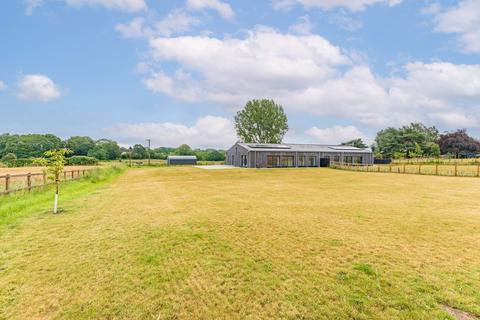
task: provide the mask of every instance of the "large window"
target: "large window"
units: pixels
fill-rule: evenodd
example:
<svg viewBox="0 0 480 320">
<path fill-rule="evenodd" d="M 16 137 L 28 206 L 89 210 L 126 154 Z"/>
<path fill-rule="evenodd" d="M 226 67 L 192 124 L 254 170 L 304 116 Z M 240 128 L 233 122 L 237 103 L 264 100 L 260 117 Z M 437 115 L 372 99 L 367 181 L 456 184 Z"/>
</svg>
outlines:
<svg viewBox="0 0 480 320">
<path fill-rule="evenodd" d="M 307 159 L 307 163 L 309 167 L 316 167 L 317 165 L 317 157 L 315 156 L 308 156 Z"/>
<path fill-rule="evenodd" d="M 353 163 L 353 157 L 351 156 L 345 156 L 344 159 L 344 163 L 351 164 Z"/>
<path fill-rule="evenodd" d="M 358 164 L 362 164 L 363 162 L 363 157 L 361 156 L 358 156 L 354 157 L 354 163 Z"/>
<path fill-rule="evenodd" d="M 305 167 L 307 166 L 306 161 L 306 157 L 302 155 L 300 156 L 298 156 L 298 166 L 301 167 Z"/>
<path fill-rule="evenodd" d="M 280 167 L 280 156 L 269 156 L 271 155 L 267 156 L 267 167 L 269 168 Z"/>
<path fill-rule="evenodd" d="M 294 156 L 282 156 L 281 159 L 282 163 L 282 167 L 293 167 L 294 165 Z"/>
<path fill-rule="evenodd" d="M 241 158 L 241 166 L 243 167 L 247 167 L 247 157 L 246 155 L 242 155 Z"/>
</svg>

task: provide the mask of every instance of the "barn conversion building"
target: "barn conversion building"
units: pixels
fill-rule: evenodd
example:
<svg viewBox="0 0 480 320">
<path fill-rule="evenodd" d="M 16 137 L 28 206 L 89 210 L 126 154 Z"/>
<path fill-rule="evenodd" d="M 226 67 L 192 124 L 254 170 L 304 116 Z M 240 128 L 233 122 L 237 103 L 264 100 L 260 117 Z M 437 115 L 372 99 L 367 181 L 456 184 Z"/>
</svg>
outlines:
<svg viewBox="0 0 480 320">
<path fill-rule="evenodd" d="M 373 164 L 374 158 L 373 153 L 371 149 L 364 149 L 348 146 L 328 145 L 306 144 L 267 144 L 245 143 L 238 142 L 227 151 L 226 164 L 238 167 L 257 168 L 303 167 L 328 167 L 332 161 L 337 162 L 355 164 Z"/>
</svg>

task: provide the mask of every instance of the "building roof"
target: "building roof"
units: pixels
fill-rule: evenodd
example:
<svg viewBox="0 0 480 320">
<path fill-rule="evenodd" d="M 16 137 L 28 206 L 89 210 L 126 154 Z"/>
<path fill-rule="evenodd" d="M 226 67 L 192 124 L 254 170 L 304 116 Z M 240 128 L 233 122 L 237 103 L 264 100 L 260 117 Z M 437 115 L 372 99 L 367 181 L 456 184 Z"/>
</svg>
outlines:
<svg viewBox="0 0 480 320">
<path fill-rule="evenodd" d="M 241 146 L 250 151 L 267 151 L 290 152 L 335 152 L 358 153 L 370 153 L 373 151 L 369 148 L 363 149 L 350 146 L 334 145 L 308 144 L 269 144 L 247 143 L 237 143 Z"/>
<path fill-rule="evenodd" d="M 172 160 L 197 160 L 197 157 L 195 156 L 168 156 L 167 159 Z"/>
</svg>

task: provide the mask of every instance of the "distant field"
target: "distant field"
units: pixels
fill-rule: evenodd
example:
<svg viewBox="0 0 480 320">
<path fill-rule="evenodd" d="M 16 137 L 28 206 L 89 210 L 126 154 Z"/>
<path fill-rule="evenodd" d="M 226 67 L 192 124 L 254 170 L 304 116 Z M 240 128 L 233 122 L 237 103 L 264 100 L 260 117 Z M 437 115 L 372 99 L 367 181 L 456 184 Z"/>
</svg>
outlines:
<svg viewBox="0 0 480 320">
<path fill-rule="evenodd" d="M 62 204 L 64 212 L 57 217 L 42 211 L 0 227 L 0 319 L 453 319 L 443 310 L 446 305 L 480 316 L 480 184 L 478 179 L 393 174 L 376 174 L 328 169 L 209 170 L 181 167 L 167 168 L 131 168 L 117 180 L 101 189 Z M 26 208 L 10 212 L 11 221 Z"/>
<path fill-rule="evenodd" d="M 43 167 L 24 167 L 8 168 L 0 167 L 0 175 L 9 174 L 17 174 L 38 173 L 42 173 L 45 168 Z M 65 166 L 65 170 L 69 171 L 74 170 L 81 170 L 91 168 L 95 166 Z"/>
</svg>

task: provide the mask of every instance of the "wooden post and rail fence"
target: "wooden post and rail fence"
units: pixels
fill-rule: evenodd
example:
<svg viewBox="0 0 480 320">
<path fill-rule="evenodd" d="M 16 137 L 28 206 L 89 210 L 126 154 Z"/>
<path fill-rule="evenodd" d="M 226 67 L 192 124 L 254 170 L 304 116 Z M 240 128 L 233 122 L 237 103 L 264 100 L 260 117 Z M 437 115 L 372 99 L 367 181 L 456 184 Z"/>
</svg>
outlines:
<svg viewBox="0 0 480 320">
<path fill-rule="evenodd" d="M 25 190 L 30 192 L 33 188 L 43 187 L 54 183 L 54 181 L 48 182 L 48 176 L 46 172 L 41 173 L 11 174 L 0 175 L 0 195 L 8 194 L 14 192 Z M 63 172 L 63 180 L 60 175 L 61 181 L 67 181 L 76 180 L 81 178 L 92 169 L 80 169 L 78 170 L 71 170 Z"/>
<path fill-rule="evenodd" d="M 455 164 L 425 164 L 421 163 L 413 164 L 409 164 L 405 163 L 397 164 L 380 165 L 376 164 L 360 164 L 336 162 L 331 162 L 330 166 L 333 168 L 346 170 L 366 172 L 411 174 L 445 176 L 466 177 L 480 177 L 480 164 L 472 165 L 453 163 Z"/>
</svg>

